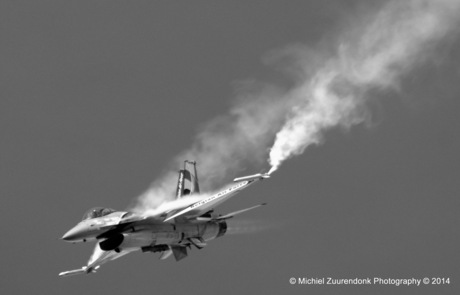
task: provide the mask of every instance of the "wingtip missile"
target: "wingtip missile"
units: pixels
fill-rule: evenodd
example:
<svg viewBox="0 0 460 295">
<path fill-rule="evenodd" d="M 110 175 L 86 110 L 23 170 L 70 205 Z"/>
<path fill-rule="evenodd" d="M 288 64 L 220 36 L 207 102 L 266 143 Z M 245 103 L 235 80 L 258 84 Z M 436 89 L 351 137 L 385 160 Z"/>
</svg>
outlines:
<svg viewBox="0 0 460 295">
<path fill-rule="evenodd" d="M 258 179 L 265 179 L 270 178 L 270 175 L 268 173 L 264 173 L 264 174 L 259 173 L 257 174 L 252 175 L 236 178 L 233 180 L 234 182 L 247 181 Z"/>
</svg>

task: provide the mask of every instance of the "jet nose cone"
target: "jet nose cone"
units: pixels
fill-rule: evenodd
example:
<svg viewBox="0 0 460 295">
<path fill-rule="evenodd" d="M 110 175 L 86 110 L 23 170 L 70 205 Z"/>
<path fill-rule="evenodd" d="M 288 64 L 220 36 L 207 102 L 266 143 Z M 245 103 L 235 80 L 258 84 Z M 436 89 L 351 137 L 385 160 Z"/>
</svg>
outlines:
<svg viewBox="0 0 460 295">
<path fill-rule="evenodd" d="M 75 242 L 83 239 L 84 231 L 85 231 L 81 224 L 78 224 L 78 225 L 74 227 L 64 234 L 61 239 L 65 241 L 71 242 Z"/>
<path fill-rule="evenodd" d="M 77 235 L 75 231 L 73 230 L 75 229 L 72 229 L 70 230 L 63 235 L 61 239 L 67 241 L 74 241 L 76 239 Z"/>
<path fill-rule="evenodd" d="M 73 235 L 72 230 L 71 230 L 67 232 L 62 236 L 62 238 L 60 239 L 67 241 L 72 241 L 74 238 L 74 233 Z"/>
</svg>

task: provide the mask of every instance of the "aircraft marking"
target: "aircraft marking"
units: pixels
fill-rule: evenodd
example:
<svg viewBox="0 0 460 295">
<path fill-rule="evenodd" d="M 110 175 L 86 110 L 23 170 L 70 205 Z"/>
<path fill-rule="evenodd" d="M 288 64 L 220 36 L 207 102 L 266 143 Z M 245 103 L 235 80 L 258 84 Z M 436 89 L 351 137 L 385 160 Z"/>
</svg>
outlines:
<svg viewBox="0 0 460 295">
<path fill-rule="evenodd" d="M 194 204 L 189 207 L 191 209 L 193 209 L 197 207 L 207 203 L 215 199 L 223 196 L 231 192 L 248 184 L 248 181 L 244 181 L 234 186 L 229 188 L 224 191 L 218 193 L 208 198 L 198 202 Z"/>
</svg>

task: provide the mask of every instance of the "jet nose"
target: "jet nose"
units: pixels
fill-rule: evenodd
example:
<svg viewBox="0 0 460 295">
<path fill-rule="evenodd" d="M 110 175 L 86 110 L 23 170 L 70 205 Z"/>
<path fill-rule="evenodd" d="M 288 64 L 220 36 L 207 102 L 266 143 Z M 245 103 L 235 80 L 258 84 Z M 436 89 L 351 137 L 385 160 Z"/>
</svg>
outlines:
<svg viewBox="0 0 460 295">
<path fill-rule="evenodd" d="M 67 241 L 71 241 L 75 239 L 75 234 L 74 234 L 72 229 L 70 230 L 63 235 L 61 239 Z"/>
<path fill-rule="evenodd" d="M 72 228 L 72 229 L 68 231 L 63 235 L 61 239 L 70 242 L 76 240 L 78 233 L 75 229 L 76 228 Z"/>
<path fill-rule="evenodd" d="M 74 227 L 64 234 L 61 239 L 69 242 L 73 242 L 84 239 L 83 238 L 83 237 L 85 229 L 81 224 L 78 224 L 78 225 Z"/>
</svg>

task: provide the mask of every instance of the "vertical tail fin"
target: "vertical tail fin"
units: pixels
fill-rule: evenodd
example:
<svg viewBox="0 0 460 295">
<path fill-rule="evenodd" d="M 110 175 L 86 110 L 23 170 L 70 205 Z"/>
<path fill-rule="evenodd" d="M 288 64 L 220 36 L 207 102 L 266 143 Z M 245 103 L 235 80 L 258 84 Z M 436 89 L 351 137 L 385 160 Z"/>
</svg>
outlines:
<svg viewBox="0 0 460 295">
<path fill-rule="evenodd" d="M 178 182 L 176 190 L 176 199 L 182 198 L 185 195 L 197 194 L 200 192 L 197 171 L 196 166 L 196 162 L 185 160 L 184 163 L 184 169 L 179 170 L 179 175 Z M 193 165 L 193 168 L 189 167 Z"/>
</svg>

